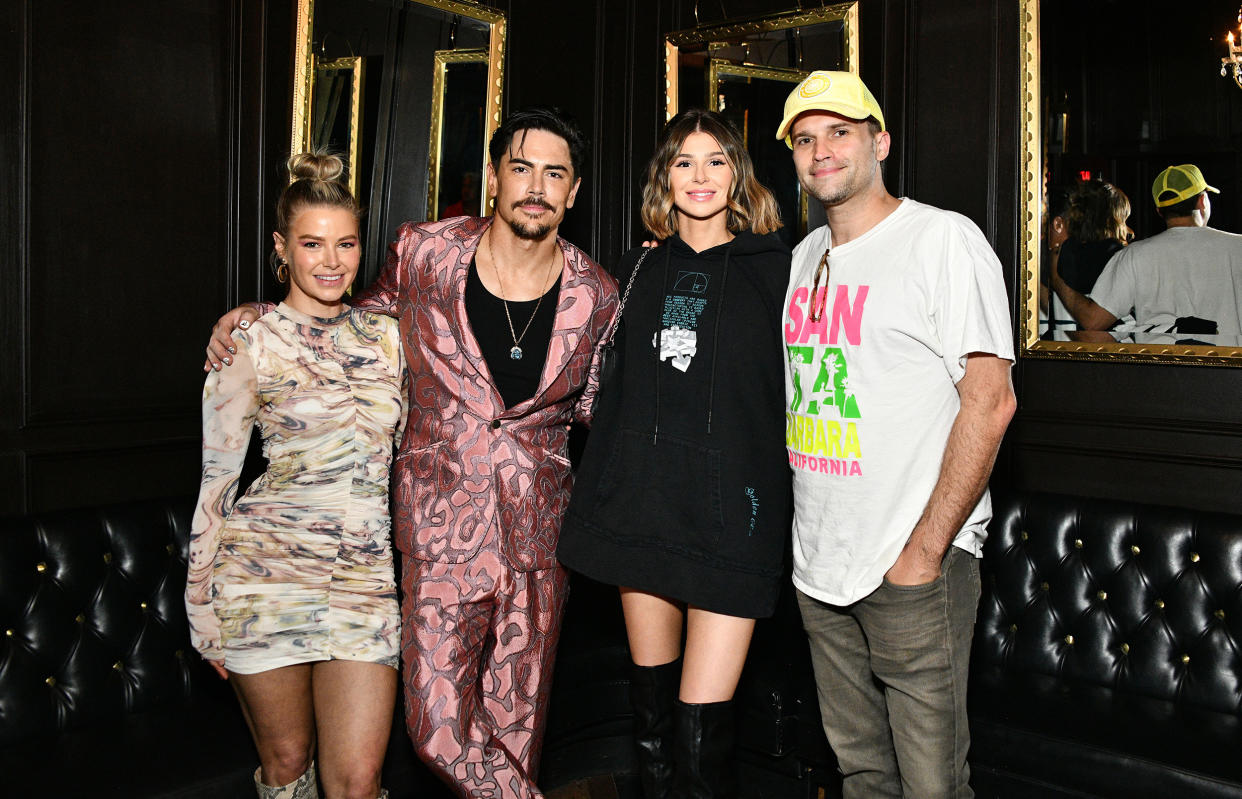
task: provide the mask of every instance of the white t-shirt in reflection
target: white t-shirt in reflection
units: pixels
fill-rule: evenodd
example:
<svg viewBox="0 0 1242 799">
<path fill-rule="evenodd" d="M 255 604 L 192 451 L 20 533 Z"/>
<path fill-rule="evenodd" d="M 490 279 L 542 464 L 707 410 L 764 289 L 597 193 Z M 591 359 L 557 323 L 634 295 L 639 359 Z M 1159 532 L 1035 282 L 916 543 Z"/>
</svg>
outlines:
<svg viewBox="0 0 1242 799">
<path fill-rule="evenodd" d="M 1118 319 L 1132 315 L 1137 326 L 1170 330 L 1179 318 L 1192 317 L 1216 322 L 1218 335 L 1242 334 L 1242 236 L 1206 227 L 1173 227 L 1148 239 L 1135 242 L 1113 256 L 1096 282 L 1089 296 Z"/>
</svg>

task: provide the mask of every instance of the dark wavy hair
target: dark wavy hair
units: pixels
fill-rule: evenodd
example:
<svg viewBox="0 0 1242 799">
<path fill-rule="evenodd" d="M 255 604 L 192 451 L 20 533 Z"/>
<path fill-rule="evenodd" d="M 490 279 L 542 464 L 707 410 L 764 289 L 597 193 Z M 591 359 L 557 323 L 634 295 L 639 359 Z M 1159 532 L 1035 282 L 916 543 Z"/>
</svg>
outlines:
<svg viewBox="0 0 1242 799">
<path fill-rule="evenodd" d="M 695 108 L 678 114 L 666 124 L 647 169 L 647 178 L 643 189 L 641 215 L 644 226 L 659 239 L 666 239 L 677 233 L 678 227 L 669 174 L 671 166 L 688 136 L 696 132 L 706 133 L 717 140 L 733 173 L 727 208 L 727 229 L 734 233 L 749 230 L 758 234 L 770 233 L 782 227 L 778 205 L 770 191 L 755 179 L 753 163 L 736 128 L 726 118 L 715 112 Z"/>
<path fill-rule="evenodd" d="M 489 156 L 493 167 L 498 169 L 503 157 L 509 150 L 515 138 L 521 139 L 528 130 L 541 130 L 554 134 L 565 140 L 569 149 L 574 177 L 581 177 L 588 143 L 573 117 L 555 107 L 536 106 L 522 109 L 510 114 L 499 126 L 489 141 Z"/>
</svg>

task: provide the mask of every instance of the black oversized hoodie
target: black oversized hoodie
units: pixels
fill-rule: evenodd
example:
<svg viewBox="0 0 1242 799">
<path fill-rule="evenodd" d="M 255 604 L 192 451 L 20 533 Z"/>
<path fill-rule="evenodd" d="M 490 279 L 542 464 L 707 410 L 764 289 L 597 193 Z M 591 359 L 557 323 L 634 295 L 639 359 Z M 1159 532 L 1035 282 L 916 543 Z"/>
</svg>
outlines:
<svg viewBox="0 0 1242 799">
<path fill-rule="evenodd" d="M 790 266 L 790 250 L 775 236 L 744 232 L 730 242 L 698 253 L 675 236 L 651 253 L 643 263 L 624 311 L 618 345 L 623 357 L 620 377 L 601 394 L 557 552 L 567 565 L 599 580 L 670 596 L 716 612 L 753 617 L 770 615 L 776 602 L 791 511 L 789 470 L 786 456 L 781 312 Z M 616 273 L 624 288 L 642 249 L 626 252 Z"/>
</svg>

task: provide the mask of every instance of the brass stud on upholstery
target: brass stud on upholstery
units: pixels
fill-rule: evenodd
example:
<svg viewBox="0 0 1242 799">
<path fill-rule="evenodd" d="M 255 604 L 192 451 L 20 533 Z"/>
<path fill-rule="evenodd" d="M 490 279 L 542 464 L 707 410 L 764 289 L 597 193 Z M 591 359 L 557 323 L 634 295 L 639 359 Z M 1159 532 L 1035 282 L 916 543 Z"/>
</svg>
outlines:
<svg viewBox="0 0 1242 799">
<path fill-rule="evenodd" d="M 85 623 L 85 614 L 80 613 L 75 617 L 75 621 L 79 624 Z"/>
<path fill-rule="evenodd" d="M 143 601 L 144 602 L 140 602 L 140 608 L 145 611 L 148 607 L 148 606 L 147 602 Z"/>
<path fill-rule="evenodd" d="M 50 676 L 45 679 L 45 684 L 53 688 L 56 684 L 56 679 L 52 676 Z"/>
<path fill-rule="evenodd" d="M 1083 547 L 1083 543 L 1081 539 L 1075 539 L 1074 543 L 1074 547 L 1081 550 Z"/>
<path fill-rule="evenodd" d="M 1141 550 L 1140 549 L 1137 545 L 1133 545 L 1132 544 L 1131 549 L 1132 554 L 1136 555 L 1140 554 Z"/>
<path fill-rule="evenodd" d="M 1020 539 L 1024 542 L 1029 540 L 1029 536 L 1027 532 L 1025 530 L 1020 533 Z"/>
<path fill-rule="evenodd" d="M 1197 553 L 1191 553 L 1190 559 L 1192 563 L 1198 563 L 1200 560 L 1200 555 Z"/>
<path fill-rule="evenodd" d="M 1109 597 L 1106 591 L 1101 590 L 1097 594 L 1097 598 L 1101 600 L 1105 600 Z"/>
<path fill-rule="evenodd" d="M 1158 609 L 1165 609 L 1165 603 L 1163 600 L 1157 599 L 1154 606 Z"/>
<path fill-rule="evenodd" d="M 110 564 L 112 560 L 112 555 L 109 551 L 103 555 L 103 559 L 106 564 Z"/>
<path fill-rule="evenodd" d="M 1184 653 L 1181 657 L 1181 662 L 1184 664 L 1188 664 L 1190 660 L 1190 659 L 1189 655 L 1185 654 Z"/>
<path fill-rule="evenodd" d="M 1130 650 L 1130 647 L 1128 643 L 1123 643 L 1121 646 L 1122 651 L 1124 654 L 1128 654 Z"/>
<path fill-rule="evenodd" d="M 44 573 L 47 568 L 46 563 L 41 562 L 36 565 L 36 571 L 39 573 Z"/>
<path fill-rule="evenodd" d="M 168 554 L 172 554 L 174 550 L 173 545 L 171 544 L 167 544 L 165 548 Z"/>
<path fill-rule="evenodd" d="M 1050 590 L 1050 586 L 1048 582 L 1047 583 L 1046 581 L 1041 583 L 1041 590 L 1045 591 L 1046 592 Z"/>
<path fill-rule="evenodd" d="M 1222 620 L 1225 618 L 1225 612 L 1223 609 L 1219 609 L 1214 612 L 1214 615 L 1217 619 Z"/>
<path fill-rule="evenodd" d="M 1009 629 L 1010 633 L 1016 633 L 1016 632 L 1018 628 L 1016 623 L 1014 623 L 1010 625 Z"/>
<path fill-rule="evenodd" d="M 117 661 L 113 664 L 112 669 L 119 671 L 124 667 L 121 661 Z"/>
<path fill-rule="evenodd" d="M 1065 636 L 1065 644 L 1072 646 L 1074 643 L 1074 639 L 1073 634 Z"/>
<path fill-rule="evenodd" d="M 13 637 L 14 635 L 14 630 L 12 629 L 6 629 L 5 633 L 6 637 Z"/>
</svg>

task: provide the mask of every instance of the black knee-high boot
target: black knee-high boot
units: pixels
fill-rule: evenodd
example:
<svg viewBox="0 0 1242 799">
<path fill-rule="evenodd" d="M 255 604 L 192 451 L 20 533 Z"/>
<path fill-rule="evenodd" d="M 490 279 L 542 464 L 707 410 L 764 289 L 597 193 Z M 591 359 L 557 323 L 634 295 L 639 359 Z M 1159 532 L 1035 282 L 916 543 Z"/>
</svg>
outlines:
<svg viewBox="0 0 1242 799">
<path fill-rule="evenodd" d="M 734 704 L 730 701 L 702 704 L 689 704 L 678 701 L 674 752 L 675 772 L 671 799 L 719 799 L 737 796 L 737 783 L 734 762 L 735 738 Z"/>
<path fill-rule="evenodd" d="M 681 670 L 681 659 L 669 663 L 652 667 L 632 665 L 630 692 L 634 713 L 634 734 L 637 764 L 645 799 L 667 799 L 672 784 L 673 766 L 674 706 L 679 690 Z"/>
</svg>

